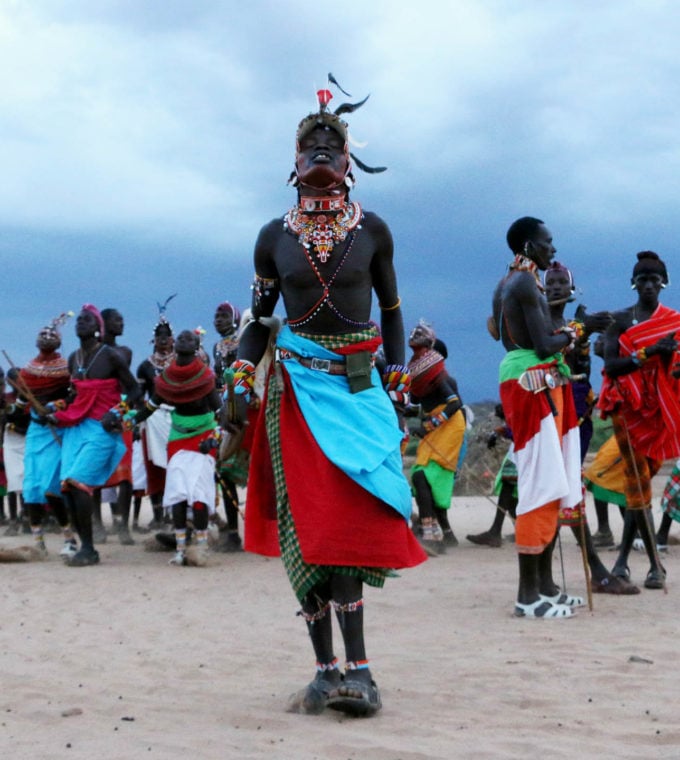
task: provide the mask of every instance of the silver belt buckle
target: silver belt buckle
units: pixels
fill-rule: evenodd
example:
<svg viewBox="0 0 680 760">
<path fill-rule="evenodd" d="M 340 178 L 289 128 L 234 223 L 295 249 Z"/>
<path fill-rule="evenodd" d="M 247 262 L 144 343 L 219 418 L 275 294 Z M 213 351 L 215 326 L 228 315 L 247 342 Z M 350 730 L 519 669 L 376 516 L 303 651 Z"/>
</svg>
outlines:
<svg viewBox="0 0 680 760">
<path fill-rule="evenodd" d="M 320 359 L 315 357 L 311 359 L 311 369 L 322 372 L 330 373 L 331 361 L 327 359 Z"/>
</svg>

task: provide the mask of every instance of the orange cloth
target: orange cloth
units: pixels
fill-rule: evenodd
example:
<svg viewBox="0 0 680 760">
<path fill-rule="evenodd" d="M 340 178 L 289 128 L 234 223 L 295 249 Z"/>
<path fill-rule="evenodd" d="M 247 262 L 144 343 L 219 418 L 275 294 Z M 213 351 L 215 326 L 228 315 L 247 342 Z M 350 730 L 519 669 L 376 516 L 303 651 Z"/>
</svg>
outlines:
<svg viewBox="0 0 680 760">
<path fill-rule="evenodd" d="M 557 530 L 560 505 L 560 500 L 558 499 L 525 513 L 517 515 L 515 526 L 515 541 L 517 552 L 521 554 L 541 554 L 554 538 Z M 559 418 L 563 413 L 563 395 L 558 388 L 549 392 Z M 561 425 L 556 425 L 558 433 L 561 442 L 563 437 L 563 431 Z"/>
<path fill-rule="evenodd" d="M 553 539 L 556 534 L 560 500 L 556 500 L 528 512 L 517 516 L 515 524 L 515 542 L 518 554 L 541 554 Z"/>
</svg>

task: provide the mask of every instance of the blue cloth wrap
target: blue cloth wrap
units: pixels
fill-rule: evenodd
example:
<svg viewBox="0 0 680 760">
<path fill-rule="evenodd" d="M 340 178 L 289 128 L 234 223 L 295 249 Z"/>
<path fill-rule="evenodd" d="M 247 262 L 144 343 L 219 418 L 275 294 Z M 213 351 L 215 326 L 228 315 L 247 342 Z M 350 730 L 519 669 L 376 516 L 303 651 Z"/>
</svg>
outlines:
<svg viewBox="0 0 680 760">
<path fill-rule="evenodd" d="M 59 495 L 61 491 L 60 482 L 61 447 L 54 434 L 61 440 L 64 430 L 39 424 L 35 420 L 34 412 L 31 412 L 32 420 L 28 426 L 25 443 L 23 492 L 24 502 L 28 504 L 45 504 L 46 494 Z"/>
<path fill-rule="evenodd" d="M 63 433 L 61 470 L 60 477 L 62 481 L 70 478 L 78 482 L 91 487 L 103 486 L 115 470 L 125 452 L 125 446 L 121 434 L 106 431 L 98 420 L 87 418 L 76 426 L 65 428 Z"/>
<path fill-rule="evenodd" d="M 410 518 L 412 507 L 410 487 L 403 473 L 400 445 L 403 438 L 392 403 L 384 390 L 377 370 L 373 369 L 371 377 L 373 387 L 354 394 L 350 393 L 346 375 L 333 375 L 304 367 L 296 359 L 284 359 L 283 363 L 289 375 L 299 407 L 310 430 L 320 448 L 329 460 L 363 488 L 392 507 L 406 519 Z M 344 357 L 296 334 L 286 324 L 277 336 L 277 346 L 305 357 L 344 361 Z"/>
</svg>

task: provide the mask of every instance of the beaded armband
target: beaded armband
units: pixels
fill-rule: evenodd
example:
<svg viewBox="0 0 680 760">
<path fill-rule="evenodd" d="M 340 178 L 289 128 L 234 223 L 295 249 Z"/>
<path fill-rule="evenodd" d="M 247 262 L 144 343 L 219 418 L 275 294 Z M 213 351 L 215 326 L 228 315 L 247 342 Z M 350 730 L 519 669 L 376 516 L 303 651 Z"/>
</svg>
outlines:
<svg viewBox="0 0 680 760">
<path fill-rule="evenodd" d="M 253 392 L 255 381 L 255 373 L 256 369 L 253 363 L 244 359 L 237 359 L 232 363 L 231 368 L 233 375 L 233 389 L 235 394 L 248 396 Z"/>
<path fill-rule="evenodd" d="M 411 380 L 410 376 L 403 365 L 398 365 L 394 364 L 386 367 L 382 377 L 384 388 L 394 403 L 408 405 L 411 385 Z"/>
<path fill-rule="evenodd" d="M 631 353 L 630 357 L 635 365 L 639 367 L 643 365 L 648 359 L 646 348 L 643 347 Z"/>
</svg>

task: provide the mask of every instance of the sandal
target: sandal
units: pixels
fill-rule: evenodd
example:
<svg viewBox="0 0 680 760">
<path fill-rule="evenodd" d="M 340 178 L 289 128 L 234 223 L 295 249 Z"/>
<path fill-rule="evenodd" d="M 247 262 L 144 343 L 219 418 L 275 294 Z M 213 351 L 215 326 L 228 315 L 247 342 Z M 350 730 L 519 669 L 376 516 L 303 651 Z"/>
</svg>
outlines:
<svg viewBox="0 0 680 760">
<path fill-rule="evenodd" d="M 535 603 L 524 604 L 517 602 L 515 603 L 514 616 L 521 618 L 533 618 L 537 619 L 560 618 L 568 618 L 574 616 L 575 614 L 572 608 L 565 605 L 555 604 L 542 596 Z"/>
<path fill-rule="evenodd" d="M 613 576 L 630 582 L 631 574 L 630 568 L 627 565 L 623 567 L 614 567 L 611 572 Z"/>
<path fill-rule="evenodd" d="M 647 575 L 644 584 L 645 588 L 654 590 L 663 589 L 665 585 L 665 571 L 661 570 L 650 570 Z"/>
<path fill-rule="evenodd" d="M 382 706 L 380 693 L 375 681 L 371 680 L 370 685 L 364 681 L 349 676 L 345 676 L 342 683 L 330 692 L 327 702 L 329 708 L 357 717 L 368 717 L 374 715 Z M 357 692 L 359 696 L 352 694 L 348 694 L 349 691 Z"/>
<path fill-rule="evenodd" d="M 304 688 L 293 694 L 289 698 L 286 711 L 292 713 L 315 715 L 322 713 L 328 702 L 330 691 L 337 688 L 342 682 L 342 676 L 338 670 L 318 672 L 313 680 Z"/>
<path fill-rule="evenodd" d="M 100 562 L 100 558 L 99 553 L 95 550 L 84 550 L 82 548 L 74 554 L 71 558 L 67 560 L 67 565 L 71 567 L 81 567 L 95 565 Z"/>
<path fill-rule="evenodd" d="M 568 607 L 581 607 L 585 606 L 585 601 L 583 597 L 569 595 L 558 591 L 555 595 L 550 596 L 541 594 L 541 599 L 546 600 L 557 605 L 564 605 Z"/>
</svg>

